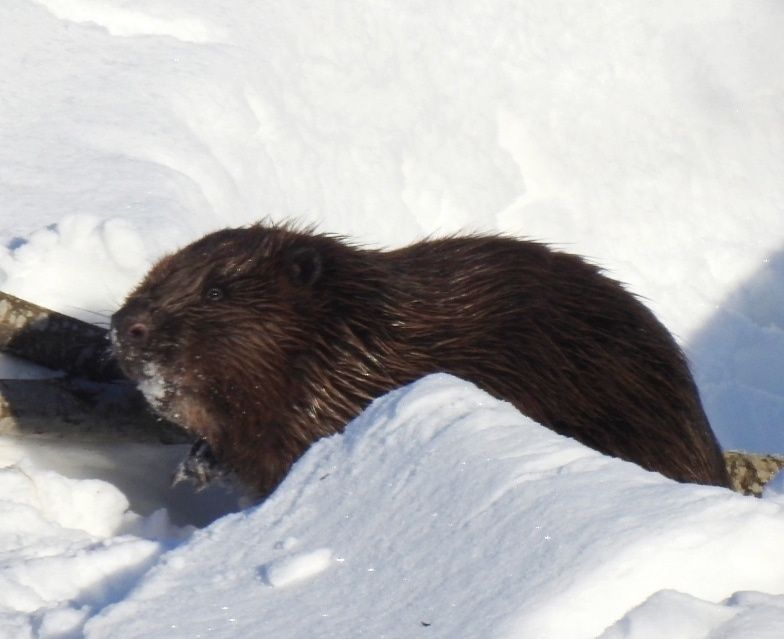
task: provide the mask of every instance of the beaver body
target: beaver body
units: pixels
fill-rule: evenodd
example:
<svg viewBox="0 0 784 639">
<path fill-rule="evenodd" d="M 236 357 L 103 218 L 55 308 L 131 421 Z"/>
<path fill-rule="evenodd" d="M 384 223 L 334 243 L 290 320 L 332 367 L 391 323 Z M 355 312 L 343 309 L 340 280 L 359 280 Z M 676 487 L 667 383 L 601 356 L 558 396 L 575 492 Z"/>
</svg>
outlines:
<svg viewBox="0 0 784 639">
<path fill-rule="evenodd" d="M 334 237 L 282 227 L 256 226 L 214 232 L 159 262 L 113 317 L 112 335 L 117 359 L 128 376 L 138 381 L 156 411 L 206 440 L 219 461 L 263 495 L 276 486 L 296 459 L 317 439 L 340 430 L 374 398 L 432 372 L 447 372 L 470 381 L 544 425 L 604 453 L 628 460 L 679 481 L 728 486 L 728 478 L 720 449 L 708 423 L 685 358 L 670 334 L 639 300 L 582 258 L 532 242 L 494 236 L 453 237 L 422 242 L 394 251 L 366 250 Z"/>
</svg>

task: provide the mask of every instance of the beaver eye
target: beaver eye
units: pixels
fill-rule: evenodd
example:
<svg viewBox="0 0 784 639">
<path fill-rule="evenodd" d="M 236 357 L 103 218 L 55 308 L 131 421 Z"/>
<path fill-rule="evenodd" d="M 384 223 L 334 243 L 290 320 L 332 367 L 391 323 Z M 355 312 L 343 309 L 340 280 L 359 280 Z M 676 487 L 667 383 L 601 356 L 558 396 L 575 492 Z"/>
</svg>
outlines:
<svg viewBox="0 0 784 639">
<path fill-rule="evenodd" d="M 207 290 L 205 296 L 208 301 L 217 301 L 221 300 L 224 296 L 224 292 L 222 288 L 218 287 L 212 287 Z"/>
</svg>

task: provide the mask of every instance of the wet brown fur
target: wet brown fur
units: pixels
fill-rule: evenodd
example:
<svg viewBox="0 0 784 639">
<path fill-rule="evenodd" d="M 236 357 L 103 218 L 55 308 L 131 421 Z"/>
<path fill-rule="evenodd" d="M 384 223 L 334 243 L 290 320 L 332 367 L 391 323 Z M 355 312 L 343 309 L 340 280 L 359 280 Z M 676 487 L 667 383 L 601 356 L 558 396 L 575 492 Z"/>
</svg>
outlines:
<svg viewBox="0 0 784 639">
<path fill-rule="evenodd" d="M 334 237 L 291 228 L 258 226 L 214 232 L 159 262 L 115 316 L 115 347 L 122 366 L 132 378 L 144 380 L 150 361 L 167 382 L 167 393 L 158 403 L 158 411 L 208 440 L 217 457 L 262 494 L 272 489 L 309 445 L 319 438 L 342 430 L 374 397 L 438 370 L 467 379 L 543 424 L 607 454 L 626 459 L 682 482 L 729 485 L 720 450 L 705 416 L 687 362 L 671 336 L 646 307 L 620 285 L 577 256 L 559 252 L 537 243 L 496 236 L 453 237 L 422 242 L 392 252 L 361 249 Z M 142 344 L 132 344 L 123 331 L 136 321 L 150 330 Z"/>
</svg>

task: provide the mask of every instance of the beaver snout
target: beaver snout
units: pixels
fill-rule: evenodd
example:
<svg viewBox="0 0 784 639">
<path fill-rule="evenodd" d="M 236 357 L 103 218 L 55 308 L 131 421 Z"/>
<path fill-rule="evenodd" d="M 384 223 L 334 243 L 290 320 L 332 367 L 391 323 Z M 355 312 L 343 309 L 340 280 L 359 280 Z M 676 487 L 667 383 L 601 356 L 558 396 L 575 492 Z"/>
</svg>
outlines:
<svg viewBox="0 0 784 639">
<path fill-rule="evenodd" d="M 149 345 L 151 334 L 151 319 L 149 311 L 141 306 L 128 304 L 116 312 L 111 319 L 110 336 L 113 354 L 124 373 L 133 379 L 138 377 L 139 373 L 138 368 L 144 352 Z"/>
<path fill-rule="evenodd" d="M 150 334 L 150 317 L 148 312 L 143 308 L 131 306 L 125 306 L 116 312 L 111 319 L 111 330 L 112 340 L 115 345 L 124 345 L 141 347 L 147 344 Z"/>
</svg>

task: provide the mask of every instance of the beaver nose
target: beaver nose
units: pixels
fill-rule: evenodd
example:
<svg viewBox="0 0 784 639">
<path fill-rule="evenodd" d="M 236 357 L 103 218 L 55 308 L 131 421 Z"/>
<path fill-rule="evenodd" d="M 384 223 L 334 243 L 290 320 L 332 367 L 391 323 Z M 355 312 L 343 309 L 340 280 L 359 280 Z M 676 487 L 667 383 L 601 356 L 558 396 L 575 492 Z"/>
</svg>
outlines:
<svg viewBox="0 0 784 639">
<path fill-rule="evenodd" d="M 111 328 L 112 338 L 118 342 L 139 347 L 146 345 L 150 335 L 150 325 L 149 314 L 144 310 L 129 308 L 123 308 L 113 315 L 111 319 Z"/>
<path fill-rule="evenodd" d="M 149 330 L 147 325 L 141 322 L 136 322 L 129 327 L 126 332 L 126 336 L 131 341 L 138 344 L 142 344 L 146 343 L 149 334 Z"/>
</svg>

